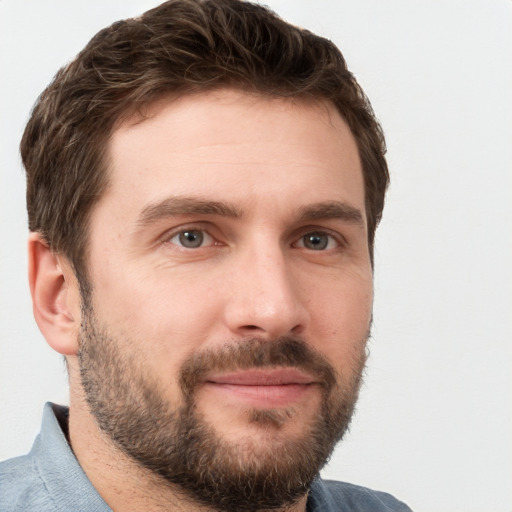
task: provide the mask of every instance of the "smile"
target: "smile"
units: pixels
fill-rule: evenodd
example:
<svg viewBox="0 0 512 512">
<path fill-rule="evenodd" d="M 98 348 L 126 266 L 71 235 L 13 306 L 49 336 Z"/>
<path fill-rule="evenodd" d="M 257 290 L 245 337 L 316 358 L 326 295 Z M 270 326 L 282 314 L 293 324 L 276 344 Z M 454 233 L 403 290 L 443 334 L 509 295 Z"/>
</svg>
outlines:
<svg viewBox="0 0 512 512">
<path fill-rule="evenodd" d="M 237 371 L 233 373 L 209 376 L 203 386 L 208 390 L 220 394 L 229 399 L 241 401 L 256 407 L 272 408 L 288 406 L 304 397 L 318 382 L 311 376 L 294 368 L 279 368 L 281 369 Z"/>
</svg>

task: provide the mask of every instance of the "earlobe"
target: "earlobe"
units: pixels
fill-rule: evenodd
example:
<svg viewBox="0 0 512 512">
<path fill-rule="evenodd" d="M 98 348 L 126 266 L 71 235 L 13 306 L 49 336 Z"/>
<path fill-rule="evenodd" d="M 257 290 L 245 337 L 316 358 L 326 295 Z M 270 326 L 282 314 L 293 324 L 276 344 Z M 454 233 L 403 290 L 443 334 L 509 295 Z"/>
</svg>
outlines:
<svg viewBox="0 0 512 512">
<path fill-rule="evenodd" d="M 50 346 L 59 353 L 66 355 L 75 355 L 78 349 L 78 335 L 80 323 L 80 298 L 78 284 L 71 266 L 64 256 L 53 253 L 46 242 L 39 233 L 31 233 L 29 237 L 28 248 L 29 281 L 32 298 L 34 316 L 40 330 Z"/>
</svg>

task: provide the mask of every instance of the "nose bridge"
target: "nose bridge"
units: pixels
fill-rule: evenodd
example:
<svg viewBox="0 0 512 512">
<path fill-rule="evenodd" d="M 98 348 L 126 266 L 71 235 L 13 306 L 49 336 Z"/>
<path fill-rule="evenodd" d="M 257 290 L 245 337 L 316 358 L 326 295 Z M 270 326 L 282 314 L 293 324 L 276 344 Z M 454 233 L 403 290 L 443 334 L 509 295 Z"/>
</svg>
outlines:
<svg viewBox="0 0 512 512">
<path fill-rule="evenodd" d="M 272 338 L 292 334 L 298 334 L 304 329 L 307 319 L 307 315 L 298 290 L 298 283 L 294 281 L 289 255 L 277 240 L 262 236 L 258 242 L 246 247 L 236 264 L 234 271 L 233 293 L 228 308 L 228 321 L 230 329 L 238 333 L 264 335 Z"/>
</svg>

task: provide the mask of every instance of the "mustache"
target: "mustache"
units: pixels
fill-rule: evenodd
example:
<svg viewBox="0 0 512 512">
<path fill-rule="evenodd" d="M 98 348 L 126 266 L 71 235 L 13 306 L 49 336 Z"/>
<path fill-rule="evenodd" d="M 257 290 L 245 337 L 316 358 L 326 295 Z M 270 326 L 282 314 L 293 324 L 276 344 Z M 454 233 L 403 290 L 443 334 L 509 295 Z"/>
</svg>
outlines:
<svg viewBox="0 0 512 512">
<path fill-rule="evenodd" d="M 247 339 L 217 347 L 208 349 L 190 356 L 183 364 L 180 372 L 179 381 L 181 389 L 185 397 L 191 397 L 209 373 L 227 372 L 231 371 L 279 367 L 291 367 L 299 369 L 308 373 L 315 377 L 326 392 L 330 391 L 337 383 L 336 372 L 324 356 L 301 339 L 293 337 L 281 337 L 272 341 L 263 340 L 259 338 Z"/>
</svg>

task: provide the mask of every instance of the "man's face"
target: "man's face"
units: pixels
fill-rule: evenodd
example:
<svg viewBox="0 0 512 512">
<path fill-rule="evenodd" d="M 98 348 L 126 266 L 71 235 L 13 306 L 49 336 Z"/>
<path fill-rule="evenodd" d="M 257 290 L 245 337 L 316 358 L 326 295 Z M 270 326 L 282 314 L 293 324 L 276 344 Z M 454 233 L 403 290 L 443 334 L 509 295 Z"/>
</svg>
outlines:
<svg viewBox="0 0 512 512">
<path fill-rule="evenodd" d="M 146 120 L 130 119 L 115 130 L 109 145 L 110 185 L 91 215 L 88 266 L 92 297 L 85 305 L 79 357 L 83 385 L 92 412 L 101 427 L 126 454 L 199 500 L 228 510 L 243 497 L 248 508 L 294 501 L 304 492 L 347 427 L 357 395 L 371 316 L 372 276 L 367 240 L 363 178 L 356 145 L 348 127 L 331 105 L 267 98 L 230 90 L 223 90 L 159 102 L 150 108 Z"/>
</svg>

